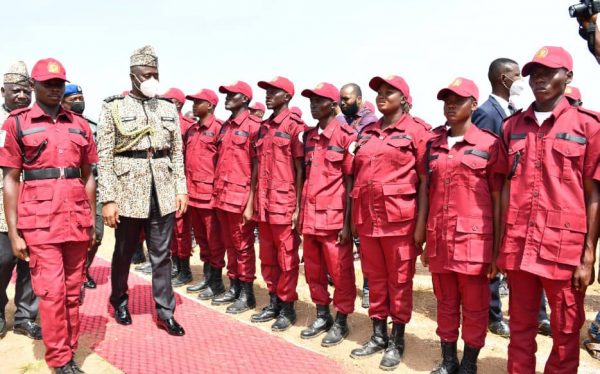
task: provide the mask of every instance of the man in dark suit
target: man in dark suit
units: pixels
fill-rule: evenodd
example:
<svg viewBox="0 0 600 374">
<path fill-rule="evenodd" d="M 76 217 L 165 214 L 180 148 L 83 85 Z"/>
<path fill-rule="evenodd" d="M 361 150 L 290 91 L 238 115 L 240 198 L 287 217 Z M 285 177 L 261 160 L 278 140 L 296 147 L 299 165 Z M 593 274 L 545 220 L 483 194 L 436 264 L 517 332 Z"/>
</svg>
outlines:
<svg viewBox="0 0 600 374">
<path fill-rule="evenodd" d="M 506 58 L 497 58 L 489 65 L 488 78 L 492 87 L 492 92 L 489 97 L 472 115 L 472 120 L 479 128 L 486 129 L 500 135 L 503 119 L 514 113 L 515 109 L 509 101 L 511 96 L 520 94 L 524 86 L 521 80 L 520 68 L 516 61 Z M 491 296 L 489 314 L 489 323 L 488 327 L 491 332 L 497 335 L 508 337 L 510 333 L 508 325 L 503 321 L 502 306 L 500 298 L 500 279 L 499 275 L 490 281 Z M 550 324 L 546 311 L 546 299 L 543 294 L 538 318 L 539 324 L 539 332 L 544 335 L 551 335 Z"/>
</svg>

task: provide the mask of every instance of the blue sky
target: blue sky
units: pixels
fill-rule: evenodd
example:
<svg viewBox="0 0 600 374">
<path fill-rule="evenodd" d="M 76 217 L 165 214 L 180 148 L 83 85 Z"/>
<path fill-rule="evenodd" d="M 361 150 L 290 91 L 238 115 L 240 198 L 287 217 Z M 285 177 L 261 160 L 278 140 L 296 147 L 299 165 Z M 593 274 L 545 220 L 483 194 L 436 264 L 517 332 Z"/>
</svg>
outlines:
<svg viewBox="0 0 600 374">
<path fill-rule="evenodd" d="M 264 101 L 264 92 L 255 83 L 281 74 L 295 82 L 297 94 L 291 103 L 305 110 L 304 119 L 310 124 L 314 123 L 308 112 L 308 100 L 298 94 L 304 88 L 311 88 L 321 81 L 329 81 L 337 86 L 354 81 L 362 86 L 365 98 L 373 102 L 374 92 L 367 87 L 372 76 L 396 74 L 403 76 L 410 86 L 414 102 L 413 113 L 436 125 L 443 123 L 442 104 L 435 97 L 437 91 L 458 76 L 470 77 L 479 85 L 482 103 L 490 92 L 487 76 L 488 65 L 495 57 L 511 57 L 524 66 L 542 45 L 560 45 L 570 51 L 574 58 L 574 85 L 581 89 L 585 106 L 600 111 L 600 92 L 597 88 L 600 66 L 588 52 L 584 41 L 577 35 L 577 23 L 568 16 L 567 7 L 576 1 L 518 0 L 394 1 L 261 0 L 257 1 L 230 0 L 226 1 L 115 1 L 39 1 L 10 2 L 0 27 L 4 37 L 0 47 L 0 69 L 5 69 L 15 60 L 24 59 L 30 69 L 39 58 L 55 57 L 65 65 L 69 79 L 83 87 L 87 103 L 86 115 L 98 116 L 102 99 L 129 88 L 129 56 L 133 50 L 147 44 L 154 45 L 159 57 L 162 92 L 174 85 L 191 94 L 204 87 L 216 90 L 219 85 L 242 79 L 252 85 L 256 100 Z M 217 115 L 224 119 L 229 114 L 222 108 L 223 98 L 221 94 Z"/>
</svg>

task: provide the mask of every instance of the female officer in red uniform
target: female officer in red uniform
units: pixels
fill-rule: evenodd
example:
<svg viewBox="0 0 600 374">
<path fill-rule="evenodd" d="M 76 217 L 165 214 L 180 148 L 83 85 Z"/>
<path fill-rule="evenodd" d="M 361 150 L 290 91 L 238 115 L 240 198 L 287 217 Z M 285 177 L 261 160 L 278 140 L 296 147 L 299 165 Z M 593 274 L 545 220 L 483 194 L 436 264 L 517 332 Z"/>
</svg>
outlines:
<svg viewBox="0 0 600 374">
<path fill-rule="evenodd" d="M 411 99 L 407 83 L 399 75 L 386 78 L 376 77 L 369 82 L 370 87 L 377 92 L 377 106 L 383 116 L 380 120 L 365 127 L 360 135 L 355 153 L 355 184 L 352 194 L 352 212 L 353 226 L 360 238 L 362 269 L 369 280 L 370 290 L 369 316 L 373 321 L 373 334 L 370 340 L 361 347 L 352 351 L 351 357 L 358 358 L 368 356 L 386 349 L 379 368 L 390 370 L 398 366 L 404 352 L 404 328 L 411 318 L 412 308 L 412 281 L 415 271 L 416 257 L 420 254 L 424 236 L 426 211 L 418 201 L 425 200 L 427 191 L 425 181 L 420 181 L 416 167 L 424 152 L 424 144 L 432 136 L 427 125 L 414 119 L 409 114 Z M 392 318 L 393 326 L 391 335 L 388 340 L 386 321 L 388 316 Z M 416 226 L 421 226 L 420 237 L 414 235 Z"/>
<path fill-rule="evenodd" d="M 34 293 L 38 295 L 46 363 L 58 373 L 81 372 L 74 360 L 79 334 L 79 304 L 80 288 L 84 280 L 86 255 L 94 232 L 96 186 L 91 167 L 98 159 L 91 129 L 86 120 L 73 112 L 64 110 L 60 104 L 65 88 L 66 74 L 62 65 L 56 60 L 50 58 L 37 62 L 32 71 L 36 103 L 31 107 L 12 112 L 0 133 L 0 166 L 4 166 L 4 201 L 10 239 L 14 255 L 24 261 L 28 256 Z"/>
<path fill-rule="evenodd" d="M 437 98 L 444 101 L 444 114 L 447 120 L 446 125 L 438 127 L 435 132 L 437 136 L 426 144 L 425 163 L 420 165 L 421 177 L 427 176 L 429 189 L 426 249 L 421 258 L 424 265 L 430 268 L 437 305 L 437 333 L 441 340 L 443 361 L 432 373 L 438 374 L 459 372 L 464 373 L 475 373 L 478 353 L 484 344 L 487 327 L 490 294 L 488 276 L 493 275 L 491 264 L 498 242 L 500 190 L 503 184 L 503 165 L 500 139 L 492 133 L 478 128 L 471 122 L 471 115 L 477 107 L 478 89 L 472 81 L 464 78 L 456 78 L 448 87 L 439 91 Z M 463 358 L 459 366 L 457 355 L 457 342 L 462 311 L 462 337 L 465 343 Z"/>
</svg>

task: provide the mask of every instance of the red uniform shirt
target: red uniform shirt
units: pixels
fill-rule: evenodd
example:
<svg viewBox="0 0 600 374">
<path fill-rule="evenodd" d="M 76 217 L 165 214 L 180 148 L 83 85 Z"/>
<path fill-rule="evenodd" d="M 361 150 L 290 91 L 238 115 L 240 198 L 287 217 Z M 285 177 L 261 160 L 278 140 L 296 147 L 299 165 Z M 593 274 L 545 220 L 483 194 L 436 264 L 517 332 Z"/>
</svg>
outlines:
<svg viewBox="0 0 600 374">
<path fill-rule="evenodd" d="M 246 110 L 233 119 L 228 119 L 223 125 L 220 132 L 218 143 L 218 159 L 215 171 L 214 196 L 214 207 L 233 213 L 242 213 L 248 201 L 251 178 L 252 163 L 255 153 L 255 143 L 260 125 L 257 118 L 249 115 L 249 111 Z"/>
<path fill-rule="evenodd" d="M 564 98 L 553 111 L 551 116 L 539 127 L 532 106 L 508 118 L 504 125 L 503 140 L 508 150 L 506 172 L 510 178 L 510 201 L 505 219 L 506 227 L 498 261 L 499 265 L 509 270 L 522 270 L 550 279 L 565 280 L 570 278 L 575 268 L 580 262 L 587 230 L 586 213 L 583 185 L 583 179 L 592 178 L 600 157 L 599 118 L 597 114 L 584 109 L 572 107 Z"/>
<path fill-rule="evenodd" d="M 189 205 L 198 208 L 211 209 L 213 202 L 213 186 L 215 174 L 215 169 L 218 155 L 217 150 L 217 144 L 222 125 L 222 122 L 211 115 L 202 123 L 194 123 L 187 127 L 187 131 L 183 133 L 183 137 L 185 150 L 185 169 L 189 200 Z"/>
<path fill-rule="evenodd" d="M 356 133 L 352 128 L 334 118 L 319 135 L 318 126 L 307 130 L 305 144 L 305 154 L 306 176 L 302 194 L 301 220 L 302 234 L 317 235 L 330 235 L 332 230 L 341 230 L 343 227 L 347 193 L 343 177 L 353 175 L 353 156 L 350 152 L 350 145 L 356 141 Z"/>
<path fill-rule="evenodd" d="M 296 208 L 295 159 L 303 157 L 303 145 L 298 135 L 306 128 L 301 118 L 286 109 L 275 117 L 271 116 L 263 122 L 260 128 L 256 145 L 256 155 L 258 159 L 258 173 L 257 190 L 255 196 L 255 214 L 257 221 L 275 224 L 291 224 L 292 215 Z"/>
<path fill-rule="evenodd" d="M 415 121 L 410 115 L 405 114 L 395 123 L 382 130 L 381 127 L 383 119 L 364 128 L 359 138 L 355 158 L 354 172 L 355 178 L 352 194 L 353 206 L 353 221 L 360 235 L 376 237 L 413 235 L 416 216 L 416 201 L 418 180 L 417 165 L 423 157 L 426 142 L 432 135 L 425 125 Z"/>
<path fill-rule="evenodd" d="M 0 166 L 26 170 L 50 168 L 79 168 L 84 165 L 89 165 L 99 162 L 91 129 L 85 118 L 61 108 L 55 122 L 36 103 L 31 108 L 13 111 L 3 126 L 5 139 L 0 150 Z M 74 179 L 52 179 L 24 181 L 21 185 L 17 213 L 18 217 L 17 226 L 28 245 L 48 244 L 75 241 L 86 241 L 90 239 L 90 229 L 94 220 L 84 185 L 80 178 Z M 29 159 L 33 158 L 42 143 L 46 143 L 38 158 L 30 163 L 22 163 L 21 150 L 18 144 L 15 116 L 19 116 L 25 155 Z"/>
<path fill-rule="evenodd" d="M 430 141 L 429 150 L 425 155 L 428 159 L 419 169 L 421 175 L 428 174 L 429 192 L 429 211 L 427 225 L 427 255 L 429 259 L 430 272 L 445 272 L 452 271 L 470 275 L 478 275 L 486 271 L 486 264 L 491 262 L 493 246 L 493 204 L 491 193 L 500 191 L 504 182 L 505 161 L 501 147 L 501 140 L 491 132 L 481 130 L 472 124 L 464 135 L 464 140 L 448 148 L 448 132 L 444 126 L 435 130 L 437 136 Z"/>
</svg>

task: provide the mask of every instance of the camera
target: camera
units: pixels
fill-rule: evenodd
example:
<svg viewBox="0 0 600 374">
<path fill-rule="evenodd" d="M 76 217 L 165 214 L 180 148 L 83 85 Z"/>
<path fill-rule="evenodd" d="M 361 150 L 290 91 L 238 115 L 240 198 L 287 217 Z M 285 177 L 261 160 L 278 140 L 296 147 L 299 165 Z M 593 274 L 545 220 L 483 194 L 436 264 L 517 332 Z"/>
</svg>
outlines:
<svg viewBox="0 0 600 374">
<path fill-rule="evenodd" d="M 572 18 L 588 18 L 595 14 L 600 12 L 600 1 L 596 0 L 581 0 L 580 3 L 569 6 L 569 13 Z"/>
</svg>

